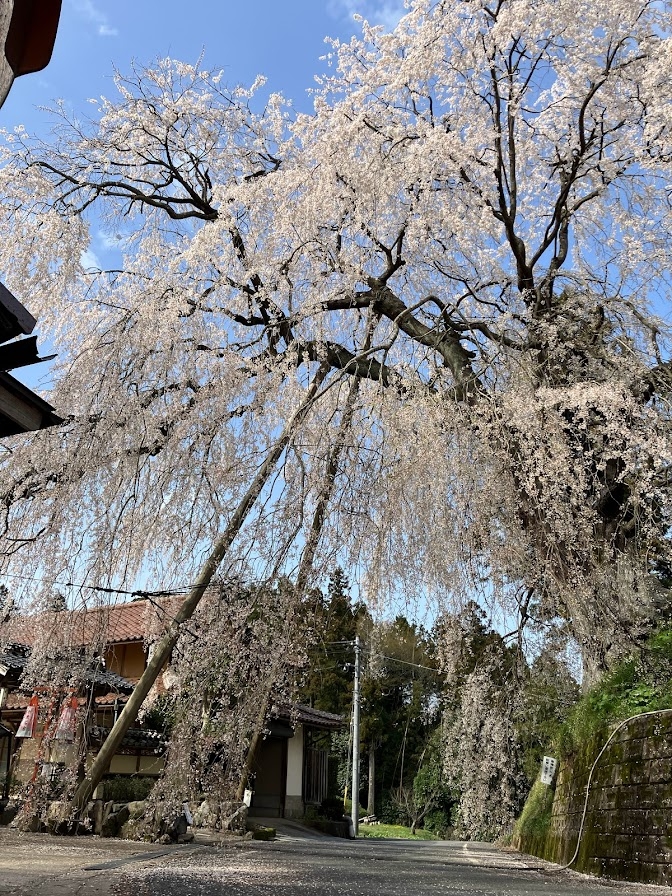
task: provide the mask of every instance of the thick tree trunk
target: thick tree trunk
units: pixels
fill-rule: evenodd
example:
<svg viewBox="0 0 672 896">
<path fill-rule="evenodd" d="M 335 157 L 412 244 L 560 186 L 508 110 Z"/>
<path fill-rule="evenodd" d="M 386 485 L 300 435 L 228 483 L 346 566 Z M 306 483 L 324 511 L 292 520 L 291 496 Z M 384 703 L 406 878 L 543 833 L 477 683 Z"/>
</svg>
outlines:
<svg viewBox="0 0 672 896">
<path fill-rule="evenodd" d="M 305 400 L 286 426 L 284 431 L 267 455 L 248 490 L 240 502 L 224 532 L 216 542 L 209 556 L 202 567 L 197 580 L 165 633 L 158 643 L 144 671 L 124 708 L 98 753 L 87 775 L 76 790 L 71 804 L 74 813 L 81 813 L 106 772 L 126 733 L 136 719 L 141 706 L 168 660 L 180 634 L 180 626 L 192 616 L 234 539 L 241 529 L 249 512 L 265 486 L 296 430 L 307 414 L 315 399 L 319 388 L 329 371 L 323 365 L 315 376 Z"/>
<path fill-rule="evenodd" d="M 329 502 L 332 495 L 340 459 L 345 443 L 345 437 L 351 426 L 355 405 L 355 401 L 362 378 L 357 375 L 352 380 L 345 409 L 336 440 L 329 453 L 325 473 L 325 480 L 314 511 L 310 532 L 302 553 L 295 587 L 294 606 L 298 606 L 304 594 L 322 530 Z M 236 794 L 236 799 L 243 799 L 261 737 L 264 730 L 271 702 L 272 694 L 279 663 L 277 661 L 272 668 L 264 696 L 260 704 L 255 727 L 252 733 L 244 767 Z"/>
</svg>

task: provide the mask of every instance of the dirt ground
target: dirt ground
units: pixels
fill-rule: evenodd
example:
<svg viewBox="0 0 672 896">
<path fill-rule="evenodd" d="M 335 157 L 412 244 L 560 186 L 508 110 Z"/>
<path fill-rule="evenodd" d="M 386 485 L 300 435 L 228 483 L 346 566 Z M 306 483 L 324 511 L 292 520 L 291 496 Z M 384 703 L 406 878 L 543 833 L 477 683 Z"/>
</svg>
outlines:
<svg viewBox="0 0 672 896">
<path fill-rule="evenodd" d="M 204 837 L 190 844 L 169 846 L 95 837 L 60 838 L 42 834 L 25 834 L 6 828 L 0 828 L 0 896 L 97 896 L 106 896 L 122 871 L 132 872 L 159 868 L 165 862 L 176 859 L 185 861 L 201 852 L 208 854 L 216 851 L 218 845 L 235 849 L 247 846 L 239 837 L 228 842 Z"/>
</svg>

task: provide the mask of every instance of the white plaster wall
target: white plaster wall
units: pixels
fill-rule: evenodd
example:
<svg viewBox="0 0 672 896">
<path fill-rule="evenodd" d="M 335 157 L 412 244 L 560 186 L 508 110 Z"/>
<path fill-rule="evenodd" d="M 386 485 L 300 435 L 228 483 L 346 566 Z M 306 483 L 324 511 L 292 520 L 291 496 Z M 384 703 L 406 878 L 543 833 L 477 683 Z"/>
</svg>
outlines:
<svg viewBox="0 0 672 896">
<path fill-rule="evenodd" d="M 135 774 L 137 770 L 137 757 L 132 755 L 116 755 L 112 758 L 109 770 L 109 774 Z"/>
<path fill-rule="evenodd" d="M 303 759 L 303 748 L 304 742 L 302 725 L 297 724 L 293 737 L 288 740 L 287 767 L 287 780 L 286 795 L 302 797 Z"/>
<path fill-rule="evenodd" d="M 139 775 L 156 775 L 160 774 L 164 767 L 165 763 L 165 759 L 162 757 L 140 756 Z"/>
</svg>

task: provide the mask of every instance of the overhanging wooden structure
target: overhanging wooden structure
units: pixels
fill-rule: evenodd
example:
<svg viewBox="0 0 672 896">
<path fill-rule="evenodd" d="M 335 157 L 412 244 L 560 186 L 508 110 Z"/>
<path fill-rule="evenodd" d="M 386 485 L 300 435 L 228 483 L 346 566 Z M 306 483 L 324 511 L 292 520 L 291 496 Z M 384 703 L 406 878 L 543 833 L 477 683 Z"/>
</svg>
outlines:
<svg viewBox="0 0 672 896">
<path fill-rule="evenodd" d="M 29 336 L 36 324 L 35 319 L 4 285 L 0 284 L 0 438 L 45 428 L 61 422 L 53 407 L 6 371 L 47 360 L 55 356 L 38 357 L 36 337 Z M 28 338 L 15 338 L 23 336 Z"/>
<path fill-rule="evenodd" d="M 46 67 L 52 55 L 61 8 L 61 0 L 0 0 L 0 94 L 0 107 L 10 90 L 15 77 L 39 71 Z"/>
</svg>

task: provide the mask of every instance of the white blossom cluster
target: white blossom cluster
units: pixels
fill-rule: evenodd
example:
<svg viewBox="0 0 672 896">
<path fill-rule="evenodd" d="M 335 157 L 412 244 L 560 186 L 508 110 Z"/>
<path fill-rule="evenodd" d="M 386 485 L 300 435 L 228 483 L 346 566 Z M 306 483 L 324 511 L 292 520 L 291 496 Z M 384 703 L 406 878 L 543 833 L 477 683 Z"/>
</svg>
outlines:
<svg viewBox="0 0 672 896">
<path fill-rule="evenodd" d="M 289 587 L 285 582 L 281 588 L 243 588 L 236 584 L 219 584 L 210 590 L 182 634 L 174 651 L 169 668 L 163 675 L 164 688 L 155 697 L 154 707 L 163 706 L 171 732 L 165 772 L 152 795 L 152 804 L 160 807 L 162 815 L 181 813 L 183 803 L 214 795 L 221 800 L 234 800 L 244 771 L 250 745 L 250 733 L 255 731 L 261 713 L 262 736 L 267 733 L 273 712 L 290 714 L 294 681 L 304 661 L 301 636 L 305 634 L 306 612 L 301 619 L 286 616 L 287 595 L 282 592 Z"/>
</svg>

